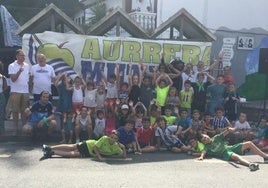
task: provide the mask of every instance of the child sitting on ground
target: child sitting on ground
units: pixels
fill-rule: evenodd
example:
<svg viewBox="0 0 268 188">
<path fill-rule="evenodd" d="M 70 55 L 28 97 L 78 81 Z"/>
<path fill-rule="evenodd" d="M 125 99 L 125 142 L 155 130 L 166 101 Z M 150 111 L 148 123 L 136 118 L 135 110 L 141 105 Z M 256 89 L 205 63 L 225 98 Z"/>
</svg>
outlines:
<svg viewBox="0 0 268 188">
<path fill-rule="evenodd" d="M 165 114 L 162 116 L 166 119 L 167 125 L 167 126 L 174 125 L 175 125 L 176 122 L 178 118 L 177 119 L 178 115 L 177 113 L 178 113 L 177 109 L 176 111 L 175 109 L 176 115 L 172 115 L 172 107 L 169 105 L 165 107 Z"/>
<path fill-rule="evenodd" d="M 203 118 L 203 120 L 201 122 L 201 132 L 204 134 L 206 134 L 212 137 L 213 135 L 214 137 L 215 133 L 214 127 L 212 123 L 212 118 L 210 113 L 208 112 L 206 113 L 204 113 Z"/>
<path fill-rule="evenodd" d="M 141 152 L 154 152 L 156 149 L 152 144 L 154 136 L 154 131 L 150 126 L 150 118 L 148 117 L 143 117 L 142 120 L 142 127 L 139 127 L 137 130 L 136 134 L 139 145 L 141 149 Z"/>
<path fill-rule="evenodd" d="M 126 148 L 127 153 L 131 153 L 140 154 L 141 151 L 137 141 L 136 140 L 135 132 L 133 130 L 134 125 L 134 121 L 130 120 L 127 120 L 123 126 L 117 129 L 120 135 L 119 138 L 119 143 L 123 144 Z"/>
<path fill-rule="evenodd" d="M 204 145 L 203 143 L 199 141 L 195 138 L 193 138 L 189 140 L 189 144 L 188 142 L 190 148 L 188 152 L 189 155 L 198 156 L 200 156 L 201 152 L 203 151 L 205 146 Z"/>
<path fill-rule="evenodd" d="M 254 140 L 253 141 L 260 149 L 264 149 L 263 148 L 268 146 L 267 140 L 264 138 L 267 138 L 268 134 L 268 125 L 267 118 L 266 116 L 262 116 L 260 119 L 260 124 L 258 126 L 258 133 Z"/>
<path fill-rule="evenodd" d="M 90 111 L 88 111 L 87 107 L 83 106 L 81 109 L 81 111 L 78 115 L 75 122 L 75 131 L 76 143 L 79 143 L 81 139 L 82 140 L 86 140 L 90 138 L 91 138 L 92 134 L 92 121 L 90 115 Z"/>
<path fill-rule="evenodd" d="M 214 127 L 214 131 L 215 129 L 216 133 L 220 133 L 224 130 L 225 130 L 226 127 L 232 127 L 231 123 L 229 121 L 224 115 L 224 109 L 222 107 L 218 107 L 216 108 L 215 109 L 215 114 L 217 114 L 213 117 L 212 122 L 212 123 Z"/>
<path fill-rule="evenodd" d="M 233 132 L 234 138 L 234 143 L 238 143 L 240 142 L 252 140 L 254 136 L 252 132 L 251 133 L 251 128 L 247 120 L 247 115 L 245 113 L 241 112 L 238 119 L 235 123 L 234 125 L 235 131 Z"/>
<path fill-rule="evenodd" d="M 156 141 L 157 146 L 157 150 L 160 150 L 161 144 L 162 142 L 166 148 L 171 151 L 175 153 L 187 152 L 189 148 L 178 138 L 178 126 L 176 125 L 167 126 L 165 118 L 161 117 L 158 117 L 156 121 L 157 125 L 158 125 L 155 131 Z"/>
</svg>

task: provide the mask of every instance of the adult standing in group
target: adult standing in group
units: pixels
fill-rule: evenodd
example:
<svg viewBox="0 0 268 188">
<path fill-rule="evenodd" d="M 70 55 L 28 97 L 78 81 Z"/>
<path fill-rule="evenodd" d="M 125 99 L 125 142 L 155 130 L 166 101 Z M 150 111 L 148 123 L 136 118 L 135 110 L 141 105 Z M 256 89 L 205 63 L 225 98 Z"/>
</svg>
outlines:
<svg viewBox="0 0 268 188">
<path fill-rule="evenodd" d="M 51 84 L 55 82 L 55 73 L 53 67 L 50 65 L 46 64 L 46 58 L 44 54 L 38 54 L 37 57 L 37 63 L 39 64 L 36 64 L 31 67 L 30 76 L 30 90 L 32 93 L 34 97 L 34 101 L 38 101 L 40 98 L 40 93 L 43 91 L 48 91 L 50 94 L 50 102 L 52 99 Z"/>
<path fill-rule="evenodd" d="M 11 80 L 10 85 L 10 99 L 12 108 L 13 118 L 13 122 L 15 130 L 14 136 L 18 135 L 18 125 L 19 113 L 21 113 L 21 116 L 22 124 L 26 124 L 26 118 L 24 112 L 25 108 L 27 108 L 29 104 L 29 84 L 28 86 L 29 78 L 29 65 L 25 62 L 25 54 L 22 49 L 18 49 L 16 52 L 16 60 L 8 66 L 8 73 L 10 77 Z"/>
</svg>

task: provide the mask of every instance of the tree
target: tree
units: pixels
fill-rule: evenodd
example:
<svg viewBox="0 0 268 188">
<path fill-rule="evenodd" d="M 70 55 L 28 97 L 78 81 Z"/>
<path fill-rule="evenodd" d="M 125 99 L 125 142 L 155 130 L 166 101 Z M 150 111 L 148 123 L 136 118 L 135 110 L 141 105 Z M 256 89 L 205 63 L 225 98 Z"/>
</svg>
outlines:
<svg viewBox="0 0 268 188">
<path fill-rule="evenodd" d="M 106 14 L 106 4 L 102 1 L 98 0 L 100 1 L 97 1 L 95 5 L 90 8 L 92 16 L 92 18 L 91 16 L 88 20 L 90 25 L 93 25 L 103 18 Z"/>
</svg>

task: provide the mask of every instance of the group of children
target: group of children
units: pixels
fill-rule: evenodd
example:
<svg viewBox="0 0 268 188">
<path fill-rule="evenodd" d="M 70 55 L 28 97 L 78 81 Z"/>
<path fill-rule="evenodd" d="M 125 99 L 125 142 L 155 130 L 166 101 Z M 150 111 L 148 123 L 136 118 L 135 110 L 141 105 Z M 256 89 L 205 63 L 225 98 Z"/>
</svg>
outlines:
<svg viewBox="0 0 268 188">
<path fill-rule="evenodd" d="M 268 149 L 267 137 L 268 132 L 266 116 L 261 118 L 258 135 L 255 137 L 247 121 L 245 113 L 240 113 L 237 121 L 237 104 L 240 98 L 237 94 L 233 83 L 224 84 L 224 76 L 220 75 L 216 78 L 215 83 L 210 83 L 215 79 L 205 71 L 195 74 L 189 70 L 187 75 L 183 70 L 176 69 L 170 64 L 161 63 L 158 67 L 154 67 L 151 72 L 148 67 L 138 63 L 137 65 L 138 74 L 133 74 L 133 66 L 130 62 L 128 74 L 128 82 L 122 82 L 123 73 L 119 71 L 119 64 L 115 64 L 115 74 L 109 75 L 109 79 L 106 78 L 102 65 L 99 66 L 102 74 L 102 80 L 97 87 L 88 72 L 85 82 L 82 77 L 77 77 L 73 80 L 66 74 L 59 74 L 56 83 L 59 94 L 59 98 L 57 110 L 62 114 L 62 139 L 61 143 L 72 143 L 74 135 L 77 144 L 82 140 L 93 139 L 97 140 L 106 135 L 110 135 L 115 128 L 119 133 L 119 142 L 125 146 L 127 152 L 139 153 L 156 151 L 164 147 L 173 152 L 187 152 L 195 155 L 202 152 L 204 145 L 196 138 L 201 134 L 205 134 L 211 137 L 224 132 L 230 127 L 235 127 L 235 131 L 226 138 L 229 143 L 236 143 L 244 141 L 251 140 L 259 147 L 263 149 Z M 178 76 L 182 77 L 183 87 L 180 91 L 174 83 Z M 210 96 L 210 105 L 207 107 L 207 97 Z M 68 132 L 69 138 L 66 140 Z M 195 79 L 191 78 L 195 75 Z"/>
</svg>

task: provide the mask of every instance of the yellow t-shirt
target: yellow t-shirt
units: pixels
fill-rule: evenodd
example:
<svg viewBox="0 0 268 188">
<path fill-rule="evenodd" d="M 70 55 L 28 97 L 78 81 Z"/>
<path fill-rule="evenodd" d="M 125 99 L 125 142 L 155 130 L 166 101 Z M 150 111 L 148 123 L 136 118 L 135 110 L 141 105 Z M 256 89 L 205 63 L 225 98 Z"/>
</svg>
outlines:
<svg viewBox="0 0 268 188">
<path fill-rule="evenodd" d="M 100 154 L 103 155 L 107 156 L 112 155 L 121 155 L 123 154 L 123 150 L 120 148 L 118 143 L 116 141 L 115 143 L 111 145 L 109 142 L 109 137 L 107 136 L 103 136 L 98 140 L 88 140 L 86 141 L 87 147 L 91 156 L 96 156 L 96 155 L 93 150 L 93 148 L 95 145 L 98 149 Z"/>
<path fill-rule="evenodd" d="M 170 86 L 167 86 L 163 88 L 160 88 L 158 85 L 155 89 L 157 97 L 156 96 L 156 101 L 160 104 L 161 108 L 163 106 L 165 106 L 166 99 L 170 88 Z"/>
</svg>

